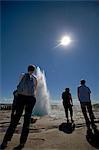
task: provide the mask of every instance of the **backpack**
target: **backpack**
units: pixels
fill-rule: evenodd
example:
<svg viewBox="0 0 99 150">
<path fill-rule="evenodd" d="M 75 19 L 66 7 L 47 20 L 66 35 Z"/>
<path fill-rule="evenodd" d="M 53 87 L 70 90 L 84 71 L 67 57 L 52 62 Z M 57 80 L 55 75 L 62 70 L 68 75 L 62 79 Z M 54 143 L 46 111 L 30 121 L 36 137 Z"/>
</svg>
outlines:
<svg viewBox="0 0 99 150">
<path fill-rule="evenodd" d="M 33 75 L 31 79 L 30 76 L 28 73 L 25 73 L 25 74 L 19 83 L 17 87 L 17 93 L 23 95 L 29 96 L 33 96 L 34 94 L 34 84 Z"/>
</svg>

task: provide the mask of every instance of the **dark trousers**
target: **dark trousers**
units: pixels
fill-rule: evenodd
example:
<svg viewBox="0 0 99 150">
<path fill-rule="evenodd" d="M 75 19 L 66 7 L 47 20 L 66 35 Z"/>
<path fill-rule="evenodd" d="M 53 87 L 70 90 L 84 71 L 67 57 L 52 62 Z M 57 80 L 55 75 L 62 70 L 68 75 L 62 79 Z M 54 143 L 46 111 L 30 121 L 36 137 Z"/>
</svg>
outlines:
<svg viewBox="0 0 99 150">
<path fill-rule="evenodd" d="M 6 133 L 4 137 L 3 143 L 4 142 L 10 141 L 12 137 L 16 127 L 19 121 L 21 116 L 22 116 L 23 111 L 25 108 L 24 121 L 22 131 L 20 139 L 20 143 L 25 144 L 26 141 L 28 136 L 29 131 L 29 127 L 32 111 L 34 106 L 36 102 L 36 101 L 35 97 L 31 96 L 27 96 L 19 95 L 17 98 L 15 106 L 14 106 L 15 108 L 11 116 L 11 121 Z"/>
<path fill-rule="evenodd" d="M 90 122 L 91 119 L 91 124 L 94 124 L 94 114 L 93 114 L 91 102 L 80 102 L 82 111 L 83 114 L 86 122 L 87 127 L 89 127 Z M 87 113 L 88 111 L 90 119 L 89 121 L 89 119 Z"/>
<path fill-rule="evenodd" d="M 68 111 L 70 111 L 71 120 L 73 116 L 73 112 L 72 105 L 67 105 L 63 104 L 65 110 L 65 114 L 68 121 L 69 116 L 68 118 Z"/>
</svg>

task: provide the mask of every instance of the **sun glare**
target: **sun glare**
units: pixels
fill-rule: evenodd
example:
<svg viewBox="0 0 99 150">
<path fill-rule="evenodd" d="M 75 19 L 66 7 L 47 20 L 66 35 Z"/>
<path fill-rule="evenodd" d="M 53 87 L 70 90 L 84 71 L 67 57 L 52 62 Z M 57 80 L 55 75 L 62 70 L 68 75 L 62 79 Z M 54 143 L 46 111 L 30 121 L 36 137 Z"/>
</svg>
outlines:
<svg viewBox="0 0 99 150">
<path fill-rule="evenodd" d="M 64 46 L 66 46 L 70 44 L 71 42 L 71 40 L 69 36 L 65 36 L 63 37 L 62 38 L 60 44 Z"/>
</svg>

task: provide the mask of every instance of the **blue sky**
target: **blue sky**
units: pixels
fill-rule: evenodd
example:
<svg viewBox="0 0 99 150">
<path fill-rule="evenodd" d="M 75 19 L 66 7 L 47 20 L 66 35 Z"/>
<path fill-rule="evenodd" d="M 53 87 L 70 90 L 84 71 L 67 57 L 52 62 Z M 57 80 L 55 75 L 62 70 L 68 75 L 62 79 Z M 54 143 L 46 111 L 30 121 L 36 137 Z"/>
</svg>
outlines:
<svg viewBox="0 0 99 150">
<path fill-rule="evenodd" d="M 52 99 L 60 99 L 61 93 L 65 87 L 69 87 L 71 89 L 71 93 L 74 98 L 78 97 L 77 96 L 77 87 L 81 79 L 84 79 L 88 82 L 86 83 L 92 91 L 92 99 L 99 100 L 99 38 L 99 1 L 87 2 L 83 2 L 79 1 L 75 2 L 62 2 L 58 1 L 50 2 L 19 1 L 13 2 L 7 2 L 2 2 L 1 17 L 1 45 L 2 43 L 1 52 L 1 71 L 0 75 L 1 81 L 1 98 L 8 98 L 12 97 L 12 93 L 18 83 L 18 79 L 21 72 L 26 72 L 28 64 L 34 64 L 41 67 L 45 71 L 48 88 L 50 92 Z M 74 40 L 69 46 L 65 47 L 59 47 L 55 48 L 62 36 L 68 35 Z"/>
</svg>

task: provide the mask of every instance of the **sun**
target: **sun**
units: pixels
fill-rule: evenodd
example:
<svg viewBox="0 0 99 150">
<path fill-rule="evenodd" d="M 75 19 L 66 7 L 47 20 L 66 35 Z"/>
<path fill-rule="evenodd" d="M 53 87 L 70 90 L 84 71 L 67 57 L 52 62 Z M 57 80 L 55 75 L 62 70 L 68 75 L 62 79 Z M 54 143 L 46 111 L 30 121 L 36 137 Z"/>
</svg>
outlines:
<svg viewBox="0 0 99 150">
<path fill-rule="evenodd" d="M 65 47 L 71 45 L 73 40 L 71 38 L 69 35 L 66 35 L 62 37 L 58 42 L 58 44 L 54 47 L 55 49 L 59 47 Z"/>
<path fill-rule="evenodd" d="M 60 44 L 60 45 L 65 46 L 69 45 L 71 42 L 71 38 L 69 36 L 65 36 L 63 37 L 62 38 Z"/>
</svg>

